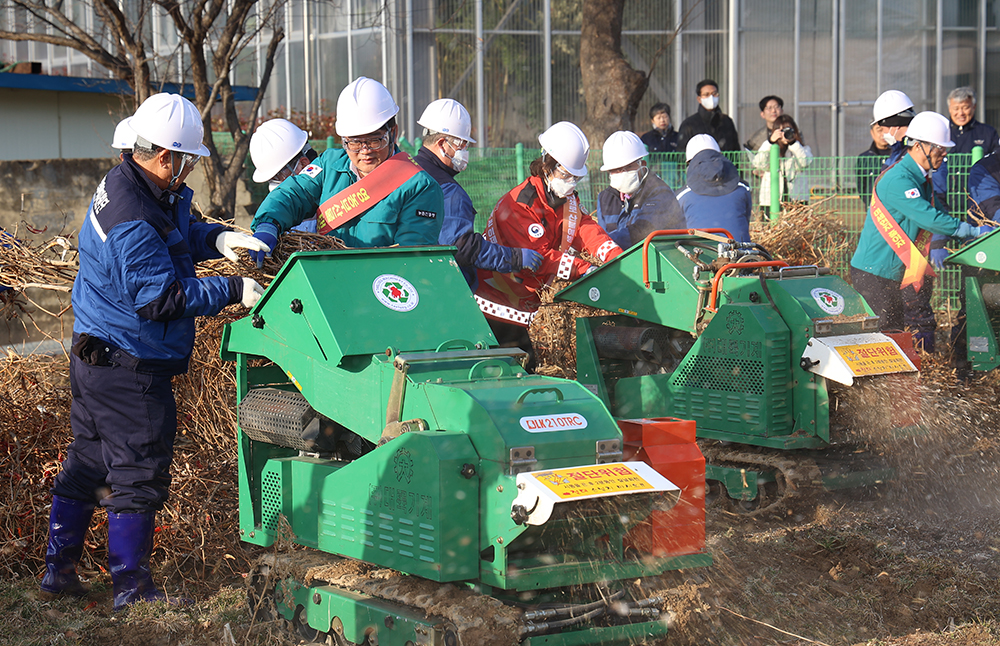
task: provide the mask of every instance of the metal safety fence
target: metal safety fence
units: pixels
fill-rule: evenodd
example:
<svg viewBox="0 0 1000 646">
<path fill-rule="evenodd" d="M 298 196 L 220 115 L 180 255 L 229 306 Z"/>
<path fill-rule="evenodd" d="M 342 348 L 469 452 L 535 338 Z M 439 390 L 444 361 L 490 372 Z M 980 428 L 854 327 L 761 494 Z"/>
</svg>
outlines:
<svg viewBox="0 0 1000 646">
<path fill-rule="evenodd" d="M 849 262 L 868 212 L 862 197 L 881 167 L 881 160 L 875 157 L 847 157 L 813 157 L 795 176 L 796 194 L 820 208 L 822 213 L 843 222 L 850 243 L 845 252 L 828 254 L 832 271 L 849 280 Z M 541 152 L 535 147 L 519 145 L 512 148 L 471 148 L 468 168 L 455 178 L 469 194 L 477 212 L 476 227 L 481 232 L 493 207 L 503 195 L 528 177 L 530 164 Z M 754 163 L 754 153 L 744 151 L 725 154 L 734 162 L 742 178 L 752 189 L 755 220 L 772 221 L 781 217 L 781 210 L 762 205 L 771 203 L 764 194 L 773 190 L 773 186 L 764 184 L 765 177 L 760 162 Z M 982 156 L 977 151 L 972 154 L 951 154 L 947 159 L 949 182 L 947 199 L 951 214 L 962 218 L 968 209 L 967 178 L 972 164 Z M 686 182 L 686 164 L 682 153 L 650 154 L 648 164 L 675 192 L 679 192 Z M 609 185 L 608 174 L 599 170 L 601 163 L 601 151 L 593 150 L 588 161 L 589 174 L 577 186 L 583 208 L 593 212 L 599 192 Z M 935 309 L 957 309 L 960 275 L 958 268 L 947 266 L 943 271 L 938 271 L 933 302 Z M 267 185 L 250 183 L 256 204 L 266 196 Z M 321 152 L 330 146 L 338 145 L 331 139 L 310 141 L 313 148 Z M 419 146 L 400 141 L 400 148 L 414 154 Z M 224 147 L 226 135 L 216 138 L 216 144 Z M 252 166 L 248 158 L 247 179 L 252 173 Z M 772 183 L 781 181 L 780 176 L 770 176 Z"/>
</svg>

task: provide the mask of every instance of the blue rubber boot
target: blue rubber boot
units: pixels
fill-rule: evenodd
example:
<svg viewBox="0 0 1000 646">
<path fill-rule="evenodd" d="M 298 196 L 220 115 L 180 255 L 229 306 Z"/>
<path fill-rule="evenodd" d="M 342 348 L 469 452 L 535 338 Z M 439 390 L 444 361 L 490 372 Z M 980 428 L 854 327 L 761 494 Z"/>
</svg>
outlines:
<svg viewBox="0 0 1000 646">
<path fill-rule="evenodd" d="M 50 516 L 48 545 L 45 558 L 46 572 L 40 585 L 40 597 L 47 601 L 65 594 L 81 597 L 89 593 L 90 589 L 79 580 L 76 570 L 76 566 L 82 555 L 85 537 L 95 507 L 94 503 L 53 495 Z"/>
<path fill-rule="evenodd" d="M 165 601 L 183 606 L 192 602 L 187 599 L 168 597 L 157 589 L 153 581 L 149 564 L 152 547 L 152 540 L 155 523 L 155 512 L 117 514 L 109 511 L 109 535 L 108 542 L 110 570 L 113 584 L 114 600 L 114 610 L 119 611 L 138 601 Z"/>
</svg>

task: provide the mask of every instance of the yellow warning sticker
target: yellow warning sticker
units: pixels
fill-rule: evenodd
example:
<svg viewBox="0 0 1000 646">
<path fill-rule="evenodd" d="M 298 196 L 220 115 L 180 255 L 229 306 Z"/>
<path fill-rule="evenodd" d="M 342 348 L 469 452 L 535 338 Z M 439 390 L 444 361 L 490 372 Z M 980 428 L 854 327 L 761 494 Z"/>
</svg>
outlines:
<svg viewBox="0 0 1000 646">
<path fill-rule="evenodd" d="M 879 342 L 875 343 L 839 346 L 835 348 L 839 355 L 844 359 L 854 376 L 863 376 L 912 371 L 912 369 L 906 357 L 890 342 Z"/>
<path fill-rule="evenodd" d="M 614 464 L 562 469 L 537 472 L 533 474 L 538 481 L 562 499 L 567 499 L 655 489 L 653 485 L 628 466 L 621 464 Z"/>
</svg>

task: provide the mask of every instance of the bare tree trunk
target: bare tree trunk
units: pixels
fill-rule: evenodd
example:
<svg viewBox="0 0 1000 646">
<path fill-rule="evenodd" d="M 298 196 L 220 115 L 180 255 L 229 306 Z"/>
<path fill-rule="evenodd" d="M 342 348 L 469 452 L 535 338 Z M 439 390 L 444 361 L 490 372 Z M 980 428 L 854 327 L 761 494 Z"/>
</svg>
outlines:
<svg viewBox="0 0 1000 646">
<path fill-rule="evenodd" d="M 646 91 L 649 81 L 645 72 L 636 70 L 626 61 L 621 48 L 622 17 L 625 0 L 584 0 L 583 5 L 580 55 L 583 89 L 587 107 L 587 118 L 582 127 L 593 147 L 602 146 L 608 135 L 619 130 L 632 130 L 639 102 Z"/>
<path fill-rule="evenodd" d="M 263 9 L 256 0 L 200 0 L 182 5 L 178 0 L 136 0 L 122 5 L 118 0 L 92 0 L 95 13 L 109 36 L 101 36 L 101 29 L 91 34 L 75 22 L 64 3 L 44 0 L 0 0 L 0 13 L 12 7 L 31 17 L 33 27 L 44 25 L 47 29 L 0 30 L 0 39 L 43 42 L 76 50 L 111 71 L 114 76 L 128 83 L 134 92 L 135 107 L 154 93 L 155 76 L 150 66 L 156 62 L 146 50 L 153 45 L 143 41 L 146 22 L 153 7 L 158 5 L 169 15 L 191 60 L 191 70 L 179 71 L 192 82 L 195 92 L 194 102 L 201 112 L 206 133 L 205 142 L 212 154 L 203 166 L 210 192 L 210 214 L 221 219 L 232 217 L 235 211 L 236 186 L 241 179 L 248 150 L 250 133 L 243 131 L 229 75 L 238 56 L 256 34 L 246 34 L 249 13 L 255 6 L 262 12 L 253 23 L 257 30 L 272 25 L 275 14 L 284 6 L 280 0 Z M 259 82 L 258 90 L 247 119 L 251 124 L 255 122 L 272 72 L 277 48 L 284 35 L 280 27 L 275 26 Z M 234 153 L 222 158 L 212 137 L 212 108 L 219 102 L 224 121 L 234 140 Z M 212 52 L 210 67 L 206 53 Z"/>
</svg>

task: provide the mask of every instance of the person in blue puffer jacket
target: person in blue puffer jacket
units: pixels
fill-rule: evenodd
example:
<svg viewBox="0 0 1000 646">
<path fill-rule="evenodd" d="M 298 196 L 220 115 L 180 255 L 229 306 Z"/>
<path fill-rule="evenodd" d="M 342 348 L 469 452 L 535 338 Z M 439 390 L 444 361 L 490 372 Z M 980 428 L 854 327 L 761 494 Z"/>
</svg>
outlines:
<svg viewBox="0 0 1000 646">
<path fill-rule="evenodd" d="M 273 250 L 280 235 L 310 217 L 317 215 L 317 232 L 335 236 L 351 248 L 433 245 L 437 243 L 444 213 L 443 194 L 440 185 L 396 146 L 398 131 L 396 120 L 399 108 L 386 88 L 380 82 L 361 76 L 345 88 L 338 97 L 336 131 L 342 139 L 343 149 L 328 149 L 303 170 L 285 180 L 266 197 L 256 212 L 251 225 L 255 237 Z M 253 253 L 259 268 L 263 264 L 266 253 Z"/>
<path fill-rule="evenodd" d="M 752 197 L 750 187 L 740 180 L 737 169 L 719 150 L 717 142 L 709 135 L 696 135 L 687 144 L 685 154 L 688 165 L 686 184 L 678 194 L 677 198 L 683 210 L 688 228 L 724 228 L 732 234 L 734 240 L 741 242 L 750 242 L 749 225 L 752 213 Z"/>
<path fill-rule="evenodd" d="M 88 591 L 75 574 L 95 504 L 108 509 L 108 553 L 116 611 L 136 601 L 164 599 L 152 580 L 149 565 L 155 514 L 167 501 L 177 412 L 170 378 L 186 371 L 193 346 L 196 316 L 215 314 L 234 302 L 251 308 L 264 290 L 253 280 L 239 277 L 195 277 L 195 262 L 210 258 L 237 258 L 234 248 L 264 249 L 260 241 L 222 227 L 194 221 L 190 212 L 192 193 L 183 183 L 200 157 L 210 153 L 202 143 L 204 132 L 200 113 L 190 101 L 173 94 L 157 94 L 144 101 L 129 123 L 136 134 L 133 151 L 122 155 L 122 162 L 107 174 L 97 188 L 79 236 L 80 266 L 71 296 L 75 317 L 69 379 L 73 396 L 70 419 L 74 437 L 53 487 L 45 576 L 40 584 L 42 596 L 85 595 Z"/>
<path fill-rule="evenodd" d="M 468 162 L 468 145 L 476 142 L 471 137 L 471 118 L 465 107 L 453 99 L 444 98 L 431 102 L 425 109 L 417 123 L 424 128 L 422 146 L 416 157 L 417 163 L 441 185 L 444 197 L 444 215 L 438 243 L 457 247 L 456 260 L 470 287 L 475 291 L 477 285 L 476 268 L 505 273 L 512 273 L 527 269 L 536 272 L 542 261 L 542 255 L 531 249 L 505 246 L 490 242 L 474 229 L 476 212 L 469 194 L 455 180 L 456 175 L 466 169 Z"/>
</svg>

